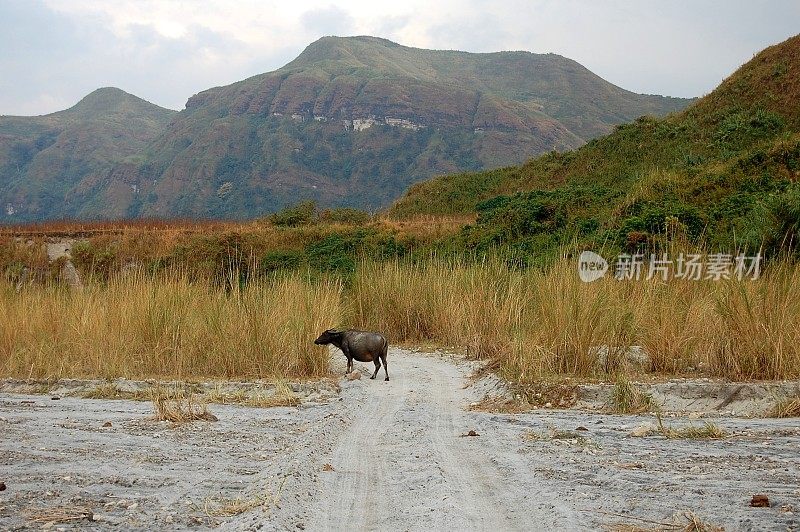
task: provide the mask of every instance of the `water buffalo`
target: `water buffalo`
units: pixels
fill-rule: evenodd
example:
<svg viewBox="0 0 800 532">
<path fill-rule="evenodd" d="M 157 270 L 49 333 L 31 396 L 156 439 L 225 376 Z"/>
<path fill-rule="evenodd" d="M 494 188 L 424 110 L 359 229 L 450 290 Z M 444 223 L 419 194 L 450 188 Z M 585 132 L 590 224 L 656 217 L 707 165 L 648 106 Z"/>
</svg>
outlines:
<svg viewBox="0 0 800 532">
<path fill-rule="evenodd" d="M 388 342 L 384 336 L 377 333 L 354 330 L 337 331 L 330 329 L 323 332 L 313 343 L 320 345 L 332 344 L 343 351 L 347 359 L 347 374 L 351 372 L 354 359 L 361 362 L 374 362 L 375 370 L 371 379 L 375 378 L 381 366 L 381 360 L 386 374 L 385 381 L 389 381 L 387 360 Z"/>
</svg>

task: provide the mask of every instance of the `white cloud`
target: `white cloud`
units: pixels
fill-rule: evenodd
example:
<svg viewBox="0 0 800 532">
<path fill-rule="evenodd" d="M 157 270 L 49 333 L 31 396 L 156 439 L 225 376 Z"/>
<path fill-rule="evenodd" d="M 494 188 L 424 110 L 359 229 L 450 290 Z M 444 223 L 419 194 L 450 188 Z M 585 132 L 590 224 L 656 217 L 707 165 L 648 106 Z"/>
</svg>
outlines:
<svg viewBox="0 0 800 532">
<path fill-rule="evenodd" d="M 590 0 L 451 0 L 367 1 L 295 0 L 290 2 L 265 0 L 115 0 L 14 0 L 0 5 L 0 49 L 7 51 L 0 58 L 0 113 L 52 112 L 99 86 L 114 85 L 164 106 L 179 108 L 195 92 L 278 68 L 296 56 L 306 45 L 324 35 L 339 34 L 378 35 L 410 46 L 486 52 L 511 49 L 558 53 L 576 60 L 601 76 L 625 88 L 639 92 L 692 96 L 709 91 L 725 76 L 760 49 L 796 33 L 795 22 L 800 19 L 800 6 L 793 0 L 682 1 L 660 2 L 654 0 L 597 2 Z"/>
</svg>

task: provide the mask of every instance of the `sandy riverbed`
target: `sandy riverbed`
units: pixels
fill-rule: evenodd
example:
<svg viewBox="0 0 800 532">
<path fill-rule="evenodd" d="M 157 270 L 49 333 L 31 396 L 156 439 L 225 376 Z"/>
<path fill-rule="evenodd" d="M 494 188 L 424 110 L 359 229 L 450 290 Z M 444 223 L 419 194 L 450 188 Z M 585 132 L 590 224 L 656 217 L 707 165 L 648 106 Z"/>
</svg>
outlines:
<svg viewBox="0 0 800 532">
<path fill-rule="evenodd" d="M 731 434 L 723 440 L 666 439 L 662 436 L 631 437 L 633 428 L 653 421 L 652 416 L 617 416 L 577 410 L 541 410 L 513 415 L 471 412 L 466 407 L 486 394 L 486 386 L 465 386 L 472 366 L 450 358 L 395 349 L 389 353 L 391 382 L 367 380 L 343 381 L 340 395 L 297 407 L 267 409 L 214 405 L 210 408 L 220 421 L 175 425 L 151 420 L 151 403 L 119 400 L 51 399 L 49 395 L 0 394 L 0 479 L 8 486 L 0 495 L 0 528 L 156 529 L 369 530 L 477 530 L 594 529 L 621 524 L 655 527 L 655 523 L 684 522 L 688 510 L 707 523 L 733 530 L 783 530 L 800 528 L 800 424 L 797 420 L 745 419 L 719 415 L 712 420 Z M 33 521 L 56 508 L 91 510 L 94 518 L 59 522 Z M 769 495 L 771 508 L 751 508 L 748 503 L 756 492 Z M 686 416 L 666 420 L 673 427 L 703 422 Z M 232 516 L 218 515 L 238 505 L 253 508 Z M 473 429 L 479 436 L 461 437 Z"/>
</svg>

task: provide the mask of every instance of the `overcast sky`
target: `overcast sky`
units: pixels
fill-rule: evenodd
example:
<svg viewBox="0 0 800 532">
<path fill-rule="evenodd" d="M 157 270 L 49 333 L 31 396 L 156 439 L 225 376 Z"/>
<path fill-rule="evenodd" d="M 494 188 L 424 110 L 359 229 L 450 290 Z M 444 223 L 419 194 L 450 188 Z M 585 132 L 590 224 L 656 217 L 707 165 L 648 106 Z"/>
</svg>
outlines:
<svg viewBox="0 0 800 532">
<path fill-rule="evenodd" d="M 307 44 L 324 35 L 376 35 L 410 46 L 478 52 L 524 50 L 540 53 L 553 52 L 576 60 L 602 77 L 628 90 L 676 96 L 699 96 L 712 90 L 723 78 L 765 46 L 779 42 L 800 31 L 800 0 L 661 0 L 599 1 L 591 0 L 411 0 L 400 1 L 232 0 L 0 0 L 0 114 L 41 114 L 67 108 L 98 87 L 115 86 L 166 107 L 180 110 L 193 93 L 278 68 L 299 54 Z"/>
</svg>

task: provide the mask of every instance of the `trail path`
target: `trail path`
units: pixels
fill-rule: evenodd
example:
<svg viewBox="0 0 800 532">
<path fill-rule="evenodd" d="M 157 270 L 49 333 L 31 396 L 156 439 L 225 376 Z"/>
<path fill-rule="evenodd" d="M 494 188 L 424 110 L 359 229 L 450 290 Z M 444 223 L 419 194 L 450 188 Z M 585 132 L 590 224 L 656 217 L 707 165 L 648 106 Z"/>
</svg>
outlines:
<svg viewBox="0 0 800 532">
<path fill-rule="evenodd" d="M 652 527 L 694 512 L 705 522 L 731 530 L 800 529 L 800 423 L 796 420 L 717 418 L 712 420 L 731 435 L 723 440 L 672 440 L 661 436 L 631 437 L 631 429 L 654 420 L 649 416 L 618 416 L 568 410 L 540 410 L 514 415 L 470 412 L 468 406 L 489 391 L 484 384 L 469 385 L 474 366 L 448 357 L 393 348 L 389 354 L 390 382 L 367 379 L 344 381 L 338 399 L 296 407 L 267 409 L 210 405 L 219 422 L 174 425 L 151 420 L 151 405 L 147 402 L 99 400 L 0 393 L 0 478 L 9 488 L 0 493 L 0 530 L 42 527 L 32 519 L 59 506 L 91 508 L 96 519 L 53 524 L 67 529 L 182 530 L 422 530 L 594 530 L 622 524 Z M 769 495 L 771 508 L 752 508 L 747 504 L 756 492 Z M 670 425 L 702 424 L 702 420 L 669 418 Z M 343 374 L 343 356 L 333 357 Z M 472 429 L 480 435 L 461 437 Z M 371 368 L 359 366 L 368 378 Z"/>
<path fill-rule="evenodd" d="M 463 437 L 469 430 L 477 428 L 467 408 L 474 395 L 465 387 L 465 369 L 439 357 L 394 352 L 390 364 L 391 382 L 374 381 L 359 389 L 357 396 L 348 398 L 354 406 L 352 423 L 336 444 L 330 460 L 336 474 L 327 475 L 313 512 L 310 530 L 391 530 L 423 528 L 441 530 L 525 530 L 534 523 L 543 524 L 559 522 L 567 526 L 573 517 L 572 512 L 539 503 L 548 497 L 529 483 L 522 484 L 515 478 L 532 474 L 526 465 L 503 469 L 487 448 L 487 436 Z"/>
</svg>

